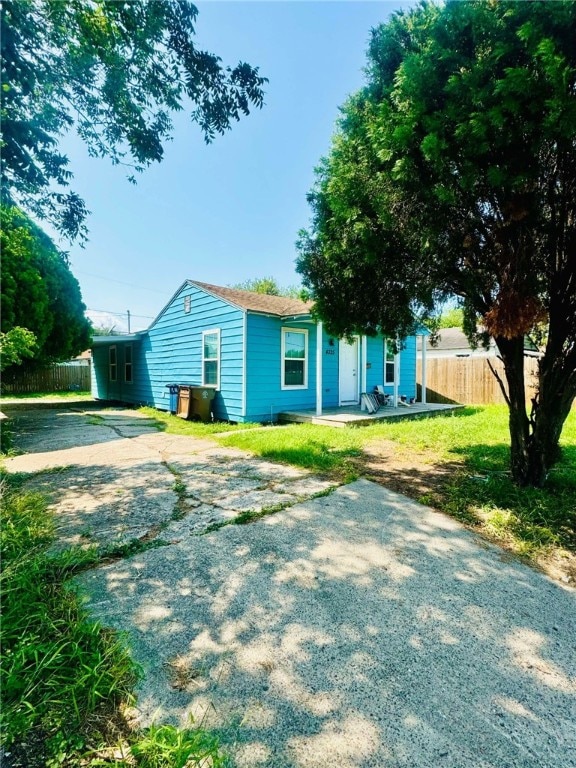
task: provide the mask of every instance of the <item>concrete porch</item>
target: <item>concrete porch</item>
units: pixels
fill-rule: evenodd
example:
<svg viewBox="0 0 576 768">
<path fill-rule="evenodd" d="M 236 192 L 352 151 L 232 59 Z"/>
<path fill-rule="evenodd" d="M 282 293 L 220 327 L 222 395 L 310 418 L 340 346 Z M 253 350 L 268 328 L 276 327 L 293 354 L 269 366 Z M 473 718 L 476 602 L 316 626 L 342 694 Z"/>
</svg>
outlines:
<svg viewBox="0 0 576 768">
<path fill-rule="evenodd" d="M 438 404 L 434 403 L 428 404 L 416 403 L 410 406 L 401 406 L 397 407 L 383 406 L 375 413 L 370 414 L 365 410 L 361 410 L 360 405 L 336 407 L 323 409 L 322 415 L 317 415 L 314 409 L 280 412 L 277 420 L 281 423 L 310 423 L 320 425 L 336 427 L 352 427 L 368 425 L 374 422 L 389 419 L 393 420 L 414 418 L 424 415 L 433 416 L 463 408 L 463 405 L 445 404 Z"/>
</svg>

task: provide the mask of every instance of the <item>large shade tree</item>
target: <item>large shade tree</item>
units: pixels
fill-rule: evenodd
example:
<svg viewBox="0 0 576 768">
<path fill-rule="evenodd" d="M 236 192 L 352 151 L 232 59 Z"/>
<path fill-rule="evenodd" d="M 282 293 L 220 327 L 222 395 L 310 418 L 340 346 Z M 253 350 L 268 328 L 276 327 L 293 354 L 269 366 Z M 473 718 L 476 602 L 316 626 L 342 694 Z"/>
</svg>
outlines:
<svg viewBox="0 0 576 768">
<path fill-rule="evenodd" d="M 465 311 L 464 328 L 472 338 L 480 320 L 497 344 L 506 372 L 501 384 L 510 409 L 511 473 L 518 484 L 541 486 L 559 454 L 560 432 L 576 395 L 576 36 L 576 2 L 493 2 L 422 4 L 408 14 L 399 13 L 373 31 L 368 56 L 367 85 L 345 104 L 330 155 L 317 168 L 317 182 L 309 197 L 313 212 L 312 227 L 300 235 L 298 268 L 315 299 L 317 311 L 334 334 L 373 333 L 378 329 L 391 336 L 407 334 L 449 296 L 460 297 Z M 527 407 L 523 360 L 523 336 L 535 328 L 543 329 L 547 347 L 540 362 L 537 396 Z"/>
<path fill-rule="evenodd" d="M 37 218 L 50 220 L 60 232 L 72 238 L 85 232 L 86 205 L 69 186 L 71 175 L 66 155 L 59 150 L 59 139 L 74 126 L 93 156 L 106 156 L 137 171 L 162 158 L 164 141 L 171 136 L 173 112 L 187 108 L 207 141 L 228 129 L 234 121 L 263 103 L 263 79 L 254 67 L 242 62 L 232 67 L 224 66 L 217 55 L 199 49 L 194 42 L 197 8 L 187 0 L 5 0 L 1 5 L 2 96 L 1 119 L 2 143 L 1 176 L 3 202 L 16 205 Z"/>
<path fill-rule="evenodd" d="M 78 282 L 69 269 L 66 257 L 54 244 L 47 235 L 17 208 L 3 209 L 0 237 L 2 251 L 1 270 L 1 301 L 2 305 L 1 324 L 2 369 L 7 368 L 9 374 L 14 366 L 35 367 L 52 362 L 71 359 L 90 345 L 92 333 L 91 324 L 86 318 Z"/>
</svg>

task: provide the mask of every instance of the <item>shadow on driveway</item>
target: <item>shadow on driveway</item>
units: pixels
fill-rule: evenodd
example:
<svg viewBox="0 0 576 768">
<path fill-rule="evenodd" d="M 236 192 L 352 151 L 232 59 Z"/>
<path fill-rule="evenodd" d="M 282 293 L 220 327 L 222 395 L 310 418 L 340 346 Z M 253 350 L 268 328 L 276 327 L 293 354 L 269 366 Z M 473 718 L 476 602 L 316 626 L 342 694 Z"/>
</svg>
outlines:
<svg viewBox="0 0 576 768">
<path fill-rule="evenodd" d="M 568 768 L 576 761 L 576 679 L 576 617 L 574 594 L 519 563 L 506 561 L 500 550 L 480 540 L 453 521 L 367 481 L 358 481 L 324 498 L 309 501 L 254 524 L 229 527 L 89 572 L 79 581 L 88 592 L 92 610 L 108 624 L 128 632 L 136 657 L 147 671 L 138 702 L 143 723 L 155 719 L 186 723 L 189 714 L 220 731 L 238 766 L 310 767 L 413 766 Z"/>
</svg>

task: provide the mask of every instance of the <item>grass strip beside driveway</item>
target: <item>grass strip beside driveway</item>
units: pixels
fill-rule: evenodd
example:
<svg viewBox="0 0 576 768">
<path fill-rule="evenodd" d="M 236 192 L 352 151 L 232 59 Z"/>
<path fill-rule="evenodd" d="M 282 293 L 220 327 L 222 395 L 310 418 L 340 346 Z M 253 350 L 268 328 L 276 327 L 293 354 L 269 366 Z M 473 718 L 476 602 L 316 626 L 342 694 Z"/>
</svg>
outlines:
<svg viewBox="0 0 576 768">
<path fill-rule="evenodd" d="M 54 527 L 43 496 L 18 489 L 18 477 L 2 479 L 1 579 L 3 600 L 1 688 L 2 694 L 2 765 L 15 768 L 98 766 L 134 766 L 162 768 L 192 768 L 209 765 L 215 768 L 225 765 L 216 738 L 202 729 L 179 730 L 171 726 L 154 726 L 141 731 L 131 729 L 126 718 L 126 710 L 134 701 L 133 690 L 140 673 L 120 635 L 90 618 L 77 593 L 67 584 L 72 575 L 96 563 L 99 557 L 94 550 L 70 549 L 53 556 L 46 552 L 54 537 Z"/>
<path fill-rule="evenodd" d="M 522 556 L 545 567 L 553 561 L 560 570 L 558 577 L 576 582 L 576 413 L 572 411 L 565 425 L 562 437 L 562 459 L 551 471 L 548 485 L 543 489 L 519 488 L 512 483 L 509 472 L 509 447 L 508 414 L 505 406 L 479 406 L 466 408 L 451 414 L 403 421 L 383 421 L 357 428 L 340 429 L 306 424 L 272 427 L 268 430 L 238 432 L 217 438 L 225 445 L 245 449 L 265 458 L 297 465 L 344 481 L 365 476 L 457 518 Z"/>
</svg>

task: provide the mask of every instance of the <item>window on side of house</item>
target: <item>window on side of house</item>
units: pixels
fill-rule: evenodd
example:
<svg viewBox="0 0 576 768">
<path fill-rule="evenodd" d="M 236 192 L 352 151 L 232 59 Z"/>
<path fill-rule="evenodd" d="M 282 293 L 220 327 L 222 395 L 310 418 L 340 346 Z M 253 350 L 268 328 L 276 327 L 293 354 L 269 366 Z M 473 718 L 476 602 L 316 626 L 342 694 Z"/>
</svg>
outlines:
<svg viewBox="0 0 576 768">
<path fill-rule="evenodd" d="M 385 358 L 384 383 L 387 385 L 393 385 L 395 377 L 395 354 L 391 343 L 387 340 L 384 342 L 385 346 Z"/>
<path fill-rule="evenodd" d="M 109 382 L 117 382 L 117 350 L 116 346 L 110 346 L 109 349 Z"/>
<path fill-rule="evenodd" d="M 305 389 L 308 385 L 307 379 L 308 359 L 308 331 L 304 330 L 288 328 L 282 328 L 282 389 Z"/>
<path fill-rule="evenodd" d="M 203 331 L 202 336 L 202 382 L 203 386 L 219 388 L 220 384 L 220 328 L 215 330 Z"/>
<path fill-rule="evenodd" d="M 124 371 L 124 378 L 126 383 L 133 383 L 133 366 L 132 347 L 131 343 L 125 346 L 124 359 L 125 366 Z"/>
</svg>

